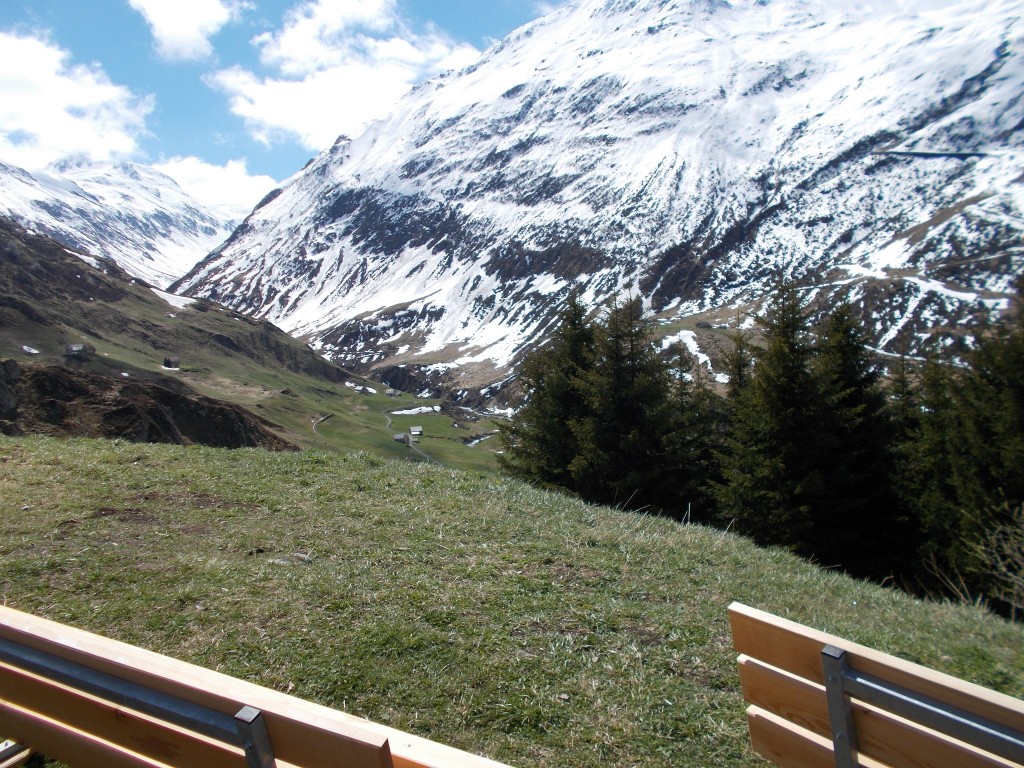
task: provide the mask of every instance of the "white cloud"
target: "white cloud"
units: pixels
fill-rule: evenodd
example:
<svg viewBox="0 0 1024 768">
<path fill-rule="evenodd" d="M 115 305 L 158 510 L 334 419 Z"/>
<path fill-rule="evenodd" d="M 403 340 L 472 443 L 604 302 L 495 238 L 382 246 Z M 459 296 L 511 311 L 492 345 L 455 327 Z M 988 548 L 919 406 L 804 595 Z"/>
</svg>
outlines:
<svg viewBox="0 0 1024 768">
<path fill-rule="evenodd" d="M 277 140 L 295 139 L 308 150 L 319 150 L 330 145 L 339 134 L 358 135 L 370 119 L 386 115 L 411 84 L 407 69 L 400 67 L 375 65 L 365 62 L 354 62 L 348 65 L 334 67 L 316 72 L 301 80 L 259 79 L 247 71 L 235 69 L 219 73 L 216 77 L 217 84 L 231 93 L 231 110 L 244 118 L 251 134 L 255 139 L 269 145 Z"/>
<path fill-rule="evenodd" d="M 207 58 L 212 52 L 210 38 L 227 24 L 240 18 L 243 10 L 253 7 L 248 0 L 129 0 L 129 4 L 145 18 L 155 39 L 157 51 L 160 56 L 170 60 L 190 60 Z"/>
<path fill-rule="evenodd" d="M 288 13 L 283 29 L 255 37 L 263 64 L 276 73 L 265 78 L 240 67 L 222 70 L 208 77 L 206 82 L 228 94 L 232 111 L 243 118 L 253 138 L 268 144 L 277 140 L 295 139 L 308 149 L 318 150 L 330 145 L 339 134 L 357 135 L 371 121 L 388 115 L 398 99 L 416 83 L 442 71 L 464 67 L 477 59 L 480 52 L 468 44 L 457 43 L 434 28 L 414 32 L 400 17 L 395 0 L 351 0 L 343 4 L 334 0 L 308 0 Z"/>
<path fill-rule="evenodd" d="M 348 3 L 318 2 L 308 2 L 293 9 L 287 16 L 284 29 L 275 35 L 267 33 L 257 37 L 254 41 L 261 49 L 261 59 L 265 65 L 277 67 L 283 75 L 300 77 L 343 64 L 351 59 L 353 44 L 363 38 L 357 32 L 360 28 L 377 33 L 385 33 L 396 24 L 395 0 L 357 0 Z"/>
<path fill-rule="evenodd" d="M 211 164 L 193 156 L 174 157 L 152 166 L 174 179 L 187 193 L 200 202 L 223 211 L 237 218 L 245 217 L 265 195 L 276 187 L 277 183 L 273 178 L 263 175 L 249 175 L 245 160 L 231 160 L 222 166 Z"/>
<path fill-rule="evenodd" d="M 139 152 L 137 137 L 145 132 L 145 120 L 155 104 L 151 96 L 139 97 L 123 86 L 113 83 L 99 65 L 71 65 L 69 53 L 43 38 L 0 31 L 0 150 L 0 158 L 29 169 L 39 168 L 68 155 L 83 155 L 95 161 L 129 157 Z"/>
</svg>

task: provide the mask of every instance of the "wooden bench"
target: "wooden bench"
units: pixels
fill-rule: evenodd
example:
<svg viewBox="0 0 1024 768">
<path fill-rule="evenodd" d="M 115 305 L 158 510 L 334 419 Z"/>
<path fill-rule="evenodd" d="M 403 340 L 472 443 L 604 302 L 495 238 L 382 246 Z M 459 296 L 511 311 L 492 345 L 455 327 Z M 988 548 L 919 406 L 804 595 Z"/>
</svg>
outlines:
<svg viewBox="0 0 1024 768">
<path fill-rule="evenodd" d="M 22 745 L 12 740 L 2 740 L 0 743 L 0 768 L 16 768 L 24 764 L 31 755 L 31 750 L 29 750 Z"/>
<path fill-rule="evenodd" d="M 499 763 L 184 662 L 11 609 L 0 606 L 0 736 L 78 768 L 165 768 L 169 766 L 220 768 L 504 768 Z"/>
<path fill-rule="evenodd" d="M 734 602 L 728 609 L 744 695 L 748 703 L 747 716 L 754 751 L 783 768 L 802 768 L 863 766 L 867 768 L 988 768 L 1024 765 L 1024 702 L 935 671 Z"/>
</svg>

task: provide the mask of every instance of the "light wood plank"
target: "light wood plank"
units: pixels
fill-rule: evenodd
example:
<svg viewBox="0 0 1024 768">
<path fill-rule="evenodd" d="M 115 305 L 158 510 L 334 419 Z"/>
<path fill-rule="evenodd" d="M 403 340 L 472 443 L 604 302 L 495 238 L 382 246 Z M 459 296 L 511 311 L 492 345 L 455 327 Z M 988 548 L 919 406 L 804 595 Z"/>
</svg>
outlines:
<svg viewBox="0 0 1024 768">
<path fill-rule="evenodd" d="M 747 710 L 747 719 L 753 748 L 755 752 L 782 768 L 836 768 L 831 742 L 772 713 L 751 705 Z"/>
<path fill-rule="evenodd" d="M 33 749 L 55 759 L 83 768 L 169 768 L 166 764 L 131 752 L 28 710 L 0 701 L 0 727 L 23 743 L 33 745 Z"/>
<path fill-rule="evenodd" d="M 878 677 L 945 704 L 967 710 L 998 724 L 1024 731 L 1024 702 L 911 662 L 906 661 L 875 650 L 738 603 L 733 603 L 728 609 L 735 647 L 738 652 L 822 685 L 821 649 L 829 643 L 846 651 L 850 668 Z"/>
<path fill-rule="evenodd" d="M 245 704 L 262 710 L 274 751 L 281 761 L 309 768 L 335 768 L 340 764 L 352 768 L 503 768 L 502 764 L 391 728 L 197 666 L 6 607 L 0 606 L 0 636 L 23 644 L 233 716 Z"/>
<path fill-rule="evenodd" d="M 742 654 L 738 660 L 741 685 L 747 702 L 786 719 L 803 728 L 830 739 L 831 729 L 824 687 Z"/>
<path fill-rule="evenodd" d="M 835 768 L 835 760 L 831 741 L 791 723 L 783 718 L 752 705 L 746 712 L 754 750 L 759 754 L 782 768 Z M 858 765 L 862 768 L 888 768 L 884 763 L 859 754 Z"/>
<path fill-rule="evenodd" d="M 16 768 L 24 763 L 31 755 L 31 750 L 27 749 L 22 749 L 22 750 L 8 758 L 0 762 L 0 768 Z"/>
<path fill-rule="evenodd" d="M 822 742 L 811 740 L 784 719 L 752 708 L 747 710 L 747 716 L 752 746 L 755 752 L 781 768 L 836 768 L 832 750 Z"/>
<path fill-rule="evenodd" d="M 392 730 L 392 742 L 395 746 L 392 755 L 395 768 L 509 768 L 508 766 L 485 757 L 463 751 L 404 732 Z"/>
<path fill-rule="evenodd" d="M 0 606 L 0 636 L 71 661 L 233 716 L 245 704 L 262 710 L 275 755 L 283 760 L 310 768 L 334 768 L 342 758 L 354 768 L 388 768 L 392 765 L 387 736 L 367 721 L 188 663 L 5 607 Z"/>
<path fill-rule="evenodd" d="M 60 724 L 60 728 L 89 734 L 94 738 L 172 766 L 216 766 L 226 768 L 245 768 L 246 762 L 242 750 L 123 707 L 0 662 L 0 699 L 25 711 L 29 711 Z M 32 742 L 36 750 L 45 751 L 46 745 Z"/>
<path fill-rule="evenodd" d="M 0 727 L 13 729 L 10 733 L 18 732 L 21 742 L 39 744 L 32 751 L 69 763 L 74 768 L 175 768 L 177 767 L 132 751 L 119 744 L 110 743 L 90 733 L 76 729 L 35 712 L 0 701 Z M 276 768 L 302 768 L 278 759 L 275 763 Z M 212 765 L 208 763 L 179 763 L 190 768 Z M 29 757 L 28 751 L 24 757 L 19 756 L 15 761 Z M 0 768 L 7 768 L 9 763 L 3 763 Z"/>
<path fill-rule="evenodd" d="M 859 749 L 865 755 L 895 768 L 946 768 L 951 765 L 960 768 L 1013 768 L 1016 764 L 861 702 L 854 701 L 854 719 Z M 739 660 L 740 677 L 746 700 L 760 709 L 779 716 L 826 739 L 832 738 L 824 687 L 742 655 Z"/>
</svg>

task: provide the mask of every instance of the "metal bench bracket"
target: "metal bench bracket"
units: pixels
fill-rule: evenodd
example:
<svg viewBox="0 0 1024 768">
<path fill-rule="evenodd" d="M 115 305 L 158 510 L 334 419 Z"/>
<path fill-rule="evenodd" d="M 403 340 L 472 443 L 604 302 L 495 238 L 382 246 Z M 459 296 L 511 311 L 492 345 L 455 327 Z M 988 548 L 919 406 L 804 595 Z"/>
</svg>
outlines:
<svg viewBox="0 0 1024 768">
<path fill-rule="evenodd" d="M 1005 727 L 968 712 L 947 705 L 870 675 L 849 668 L 844 650 L 828 644 L 821 652 L 836 764 L 837 768 L 856 768 L 856 733 L 850 701 L 851 697 L 863 701 L 1008 760 L 1024 764 L 1024 732 Z"/>
</svg>

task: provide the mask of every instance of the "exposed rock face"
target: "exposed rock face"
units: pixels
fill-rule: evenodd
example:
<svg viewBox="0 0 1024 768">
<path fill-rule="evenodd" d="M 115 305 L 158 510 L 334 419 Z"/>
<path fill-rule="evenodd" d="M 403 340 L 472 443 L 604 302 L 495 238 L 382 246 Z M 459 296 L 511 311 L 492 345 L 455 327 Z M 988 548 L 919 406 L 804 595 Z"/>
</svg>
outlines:
<svg viewBox="0 0 1024 768">
<path fill-rule="evenodd" d="M 7 434 L 17 434 L 17 428 L 13 423 L 17 418 L 17 408 L 18 402 L 17 385 L 21 372 L 20 368 L 14 360 L 5 360 L 0 363 L 0 432 Z"/>
<path fill-rule="evenodd" d="M 408 364 L 441 389 L 481 388 L 506 378 L 523 352 L 545 336 L 564 297 L 575 288 L 594 306 L 631 292 L 670 322 L 712 309 L 760 300 L 778 272 L 818 290 L 822 302 L 844 290 L 859 304 L 874 345 L 885 352 L 915 351 L 936 331 L 968 324 L 1003 303 L 1014 276 L 1024 270 L 1024 41 L 1019 3 L 1002 0 L 910 0 L 899 4 L 821 0 L 579 0 L 516 32 L 462 72 L 428 82 L 410 94 L 393 115 L 354 140 L 342 138 L 254 212 L 231 237 L 178 284 L 178 288 L 268 318 L 290 332 L 307 336 L 333 360 L 366 371 Z"/>
<path fill-rule="evenodd" d="M 197 444 L 228 448 L 260 447 L 272 450 L 295 450 L 294 446 L 271 431 L 270 424 L 239 406 L 218 401 L 190 391 L 183 384 L 169 381 L 170 387 L 146 380 L 117 379 L 86 371 L 76 371 L 61 367 L 21 366 L 6 360 L 0 368 L 0 423 L 5 422 L 4 430 L 9 433 L 38 433 L 68 437 L 118 438 L 138 442 Z"/>
</svg>

